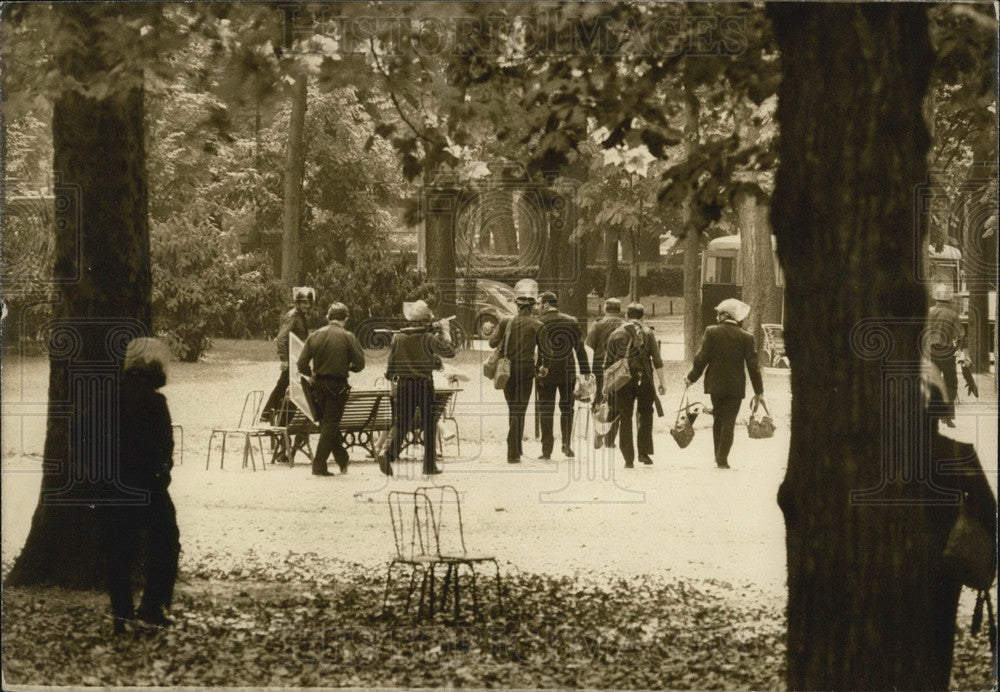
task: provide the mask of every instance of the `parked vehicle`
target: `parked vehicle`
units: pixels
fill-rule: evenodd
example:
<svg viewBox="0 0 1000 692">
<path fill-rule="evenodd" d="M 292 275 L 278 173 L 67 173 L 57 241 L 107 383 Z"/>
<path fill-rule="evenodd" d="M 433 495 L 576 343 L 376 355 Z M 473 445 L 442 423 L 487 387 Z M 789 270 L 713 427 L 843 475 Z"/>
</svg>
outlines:
<svg viewBox="0 0 1000 692">
<path fill-rule="evenodd" d="M 470 307 L 462 302 L 464 296 L 465 280 L 461 279 L 457 281 L 458 296 L 458 315 L 463 324 L 472 324 L 474 337 L 486 340 L 492 336 L 502 319 L 516 315 L 517 311 L 512 287 L 499 281 L 487 279 L 476 279 L 476 291 L 470 313 Z"/>
</svg>

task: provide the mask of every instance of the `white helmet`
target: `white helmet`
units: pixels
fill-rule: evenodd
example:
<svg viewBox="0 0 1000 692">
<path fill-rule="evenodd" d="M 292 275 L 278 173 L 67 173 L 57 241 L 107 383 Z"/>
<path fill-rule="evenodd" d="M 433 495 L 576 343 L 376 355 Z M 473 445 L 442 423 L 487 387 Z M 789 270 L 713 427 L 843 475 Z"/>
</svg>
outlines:
<svg viewBox="0 0 1000 692">
<path fill-rule="evenodd" d="M 934 300 L 947 302 L 952 300 L 954 295 L 953 290 L 949 285 L 942 283 L 934 285 L 932 292 L 932 296 Z"/>
<path fill-rule="evenodd" d="M 514 288 L 515 302 L 520 305 L 532 305 L 537 302 L 538 294 L 538 283 L 533 279 L 522 279 L 515 284 Z"/>
</svg>

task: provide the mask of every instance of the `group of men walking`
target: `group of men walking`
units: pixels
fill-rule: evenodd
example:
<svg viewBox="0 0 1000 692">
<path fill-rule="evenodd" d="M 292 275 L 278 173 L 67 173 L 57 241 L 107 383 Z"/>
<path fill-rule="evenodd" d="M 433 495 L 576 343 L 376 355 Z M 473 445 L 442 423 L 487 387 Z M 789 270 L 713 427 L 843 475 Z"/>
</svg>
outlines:
<svg viewBox="0 0 1000 692">
<path fill-rule="evenodd" d="M 645 312 L 640 302 L 627 305 L 623 316 L 621 301 L 612 297 L 605 301 L 603 314 L 584 336 L 576 318 L 560 311 L 557 293 L 548 290 L 539 295 L 534 280 L 522 280 L 515 288 L 516 315 L 501 322 L 489 342 L 510 362 L 510 373 L 503 390 L 508 407 L 507 463 L 522 462 L 525 419 L 532 392 L 536 395 L 541 441 L 540 460 L 551 459 L 556 443 L 555 419 L 558 408 L 560 450 L 565 457 L 573 457 L 572 432 L 578 377 L 584 391 L 593 393 L 592 404 L 595 408 L 606 401 L 611 414 L 610 429 L 595 435 L 594 448 L 619 449 L 626 468 L 653 464 L 653 413 L 666 389 L 659 347 L 652 329 L 643 323 Z M 314 302 L 314 292 L 305 286 L 294 289 L 295 307 L 284 315 L 278 338 L 281 372 L 261 417 L 273 421 L 289 383 L 289 334 L 294 334 L 305 342 L 297 361 L 298 371 L 312 381 L 313 402 L 320 422 L 320 437 L 312 465 L 313 475 L 330 476 L 326 463 L 331 453 L 342 474 L 347 472 L 349 458 L 338 429 L 350 391 L 348 376 L 365 368 L 365 355 L 356 337 L 344 327 L 349 309 L 339 301 L 329 305 L 327 325 L 309 334 L 308 313 Z M 435 461 L 434 370 L 456 353 L 448 321 L 436 321 L 429 305 L 421 299 L 404 305 L 408 326 L 393 334 L 385 375 L 393 387 L 394 427 L 376 455 L 380 471 L 389 476 L 417 414 L 421 413 L 425 474 L 441 473 Z M 752 336 L 740 326 L 750 308 L 732 299 L 718 306 L 719 324 L 709 327 L 684 383 L 688 387 L 705 373 L 705 391 L 711 396 L 715 461 L 720 468 L 727 468 L 736 416 L 741 406 L 748 371 L 756 399 L 762 397 L 763 387 Z M 605 391 L 605 372 L 621 359 L 627 361 L 628 378 L 612 391 Z M 585 345 L 594 352 L 589 361 Z"/>
<path fill-rule="evenodd" d="M 262 418 L 269 422 L 274 421 L 289 384 L 289 335 L 294 334 L 305 342 L 296 362 L 299 373 L 309 378 L 313 406 L 319 422 L 320 435 L 312 463 L 312 475 L 332 476 L 327 464 L 331 453 L 341 473 L 348 473 L 349 459 L 339 428 L 350 393 L 349 374 L 363 371 L 366 364 L 364 352 L 356 336 L 345 328 L 350 311 L 342 302 L 331 303 L 326 314 L 327 324 L 311 333 L 308 328 L 308 317 L 314 302 L 314 291 L 307 287 L 297 287 L 292 291 L 296 306 L 283 316 L 277 343 L 282 372 L 264 407 Z M 390 345 L 386 374 L 393 387 L 394 423 L 385 446 L 377 455 L 379 467 L 385 475 L 392 475 L 392 464 L 398 457 L 406 436 L 420 412 L 425 453 L 424 474 L 441 473 L 434 461 L 436 423 L 432 410 L 434 398 L 433 371 L 441 367 L 442 359 L 455 356 L 448 320 L 435 321 L 432 310 L 423 299 L 406 303 L 404 311 L 409 325 L 395 334 Z"/>
</svg>

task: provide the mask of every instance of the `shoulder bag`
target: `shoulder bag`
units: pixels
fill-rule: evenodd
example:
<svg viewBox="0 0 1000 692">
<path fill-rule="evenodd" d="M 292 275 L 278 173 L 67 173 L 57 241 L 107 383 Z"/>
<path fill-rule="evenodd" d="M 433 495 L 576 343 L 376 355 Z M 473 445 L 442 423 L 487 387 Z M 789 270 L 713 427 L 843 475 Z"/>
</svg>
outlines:
<svg viewBox="0 0 1000 692">
<path fill-rule="evenodd" d="M 499 390 L 504 388 L 509 378 L 511 370 L 511 362 L 508 356 L 509 342 L 513 324 L 513 318 L 507 325 L 507 327 L 502 352 L 498 357 L 493 378 L 494 388 Z"/>
<path fill-rule="evenodd" d="M 630 332 L 630 337 L 629 344 L 624 355 L 604 370 L 603 393 L 607 397 L 616 392 L 628 383 L 631 379 L 632 374 L 629 365 L 629 351 L 634 341 L 634 332 Z M 626 328 L 626 332 L 630 331 Z"/>
</svg>

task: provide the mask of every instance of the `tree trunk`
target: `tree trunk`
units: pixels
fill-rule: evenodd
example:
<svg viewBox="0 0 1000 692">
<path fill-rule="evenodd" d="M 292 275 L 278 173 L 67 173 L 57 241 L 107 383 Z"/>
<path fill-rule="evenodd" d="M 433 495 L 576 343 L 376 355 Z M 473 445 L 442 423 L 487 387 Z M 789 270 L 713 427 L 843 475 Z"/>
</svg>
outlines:
<svg viewBox="0 0 1000 692">
<path fill-rule="evenodd" d="M 97 100 L 67 92 L 56 99 L 53 112 L 53 170 L 57 172 L 54 278 L 60 282 L 60 296 L 48 343 L 50 364 L 47 423 L 41 491 L 28 538 L 4 586 L 51 584 L 72 588 L 93 588 L 102 584 L 104 571 L 98 547 L 96 508 L 108 501 L 107 490 L 117 479 L 117 441 L 118 385 L 125 346 L 132 337 L 150 334 L 151 280 L 143 119 L 143 89 L 138 87 Z M 86 83 L 89 77 L 80 70 L 99 69 L 103 61 L 92 52 L 100 45 L 98 27 L 102 14 L 85 4 L 59 8 L 80 34 L 78 44 L 65 43 L 57 59 L 63 72 Z"/>
<path fill-rule="evenodd" d="M 495 247 L 498 254 L 507 255 L 517 255 L 519 251 L 518 237 L 514 223 L 515 205 L 514 188 L 505 184 L 495 194 L 488 197 L 492 202 L 492 209 L 487 210 L 487 219 L 493 218 L 486 221 L 490 226 L 494 239 Z"/>
<path fill-rule="evenodd" d="M 619 295 L 620 288 L 618 284 L 618 274 L 619 264 L 618 260 L 619 248 L 619 235 L 617 231 L 609 228 L 605 230 L 604 247 L 603 246 L 606 270 L 604 293 L 605 298 L 615 297 Z"/>
<path fill-rule="evenodd" d="M 927 308 L 924 287 L 917 283 L 912 249 L 926 242 L 924 219 L 914 213 L 912 192 L 926 180 L 927 133 L 920 113 L 932 58 L 924 8 L 914 5 L 781 4 L 769 6 L 784 68 L 777 115 L 781 130 L 778 172 L 771 216 L 787 284 L 786 345 L 793 365 L 791 441 L 786 475 L 778 494 L 786 525 L 788 588 L 788 687 L 792 689 L 943 689 L 948 687 L 958 586 L 942 587 L 941 557 L 957 497 L 937 495 L 928 475 L 934 470 L 928 452 L 932 438 L 919 388 L 919 339 Z"/>
<path fill-rule="evenodd" d="M 426 186 L 424 192 L 424 228 L 426 248 L 426 263 L 427 279 L 437 286 L 440 302 L 435 314 L 445 317 L 457 313 L 455 236 L 456 215 L 459 205 L 459 191 L 449 186 L 436 186 L 432 184 Z M 466 334 L 471 334 L 475 325 L 460 323 Z"/>
<path fill-rule="evenodd" d="M 685 236 L 684 241 L 683 285 L 684 309 L 684 329 L 685 359 L 689 361 L 693 359 L 700 346 L 701 328 L 701 269 L 700 254 L 701 250 L 700 231 L 693 223 L 693 191 L 689 191 L 683 206 L 682 215 Z M 684 89 L 685 109 L 684 136 L 685 158 L 691 158 L 698 144 L 699 138 L 699 102 L 692 85 L 685 85 Z"/>
<path fill-rule="evenodd" d="M 769 209 L 764 193 L 756 185 L 741 185 L 734 193 L 733 204 L 739 224 L 741 239 L 742 300 L 751 306 L 751 312 L 743 326 L 754 336 L 759 350 L 762 343 L 761 324 L 780 322 L 781 293 L 776 284 L 776 277 L 771 240 L 771 227 L 768 219 Z"/>
<path fill-rule="evenodd" d="M 301 70 L 297 73 L 292 89 L 292 98 L 285 166 L 281 278 L 283 283 L 290 287 L 298 283 L 301 279 L 300 246 L 300 229 L 302 214 L 302 186 L 304 166 L 304 127 L 307 104 L 307 74 Z"/>
</svg>

